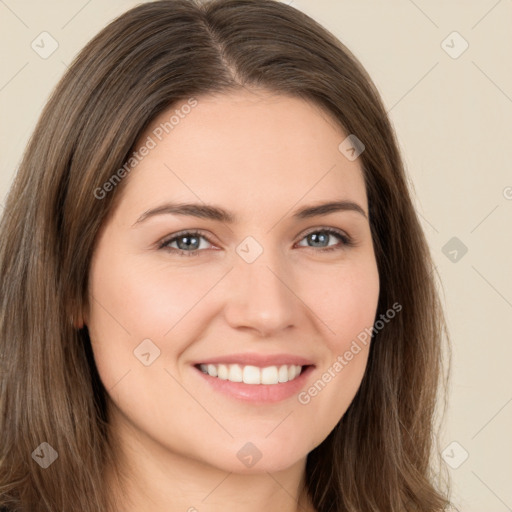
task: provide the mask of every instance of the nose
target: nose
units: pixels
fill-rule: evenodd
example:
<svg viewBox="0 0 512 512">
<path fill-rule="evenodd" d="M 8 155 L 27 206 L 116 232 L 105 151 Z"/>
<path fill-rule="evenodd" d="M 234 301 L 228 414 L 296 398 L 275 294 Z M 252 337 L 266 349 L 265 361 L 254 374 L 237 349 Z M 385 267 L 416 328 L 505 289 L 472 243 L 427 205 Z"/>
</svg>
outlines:
<svg viewBox="0 0 512 512">
<path fill-rule="evenodd" d="M 281 331 L 297 325 L 302 303 L 293 291 L 293 279 L 292 272 L 284 270 L 284 264 L 278 261 L 277 257 L 271 256 L 269 250 L 263 252 L 256 261 L 249 263 L 240 258 L 235 263 L 235 268 L 230 272 L 226 286 L 227 291 L 225 296 L 224 313 L 227 322 L 232 328 L 239 329 L 253 330 L 263 337 L 276 335 Z"/>
</svg>

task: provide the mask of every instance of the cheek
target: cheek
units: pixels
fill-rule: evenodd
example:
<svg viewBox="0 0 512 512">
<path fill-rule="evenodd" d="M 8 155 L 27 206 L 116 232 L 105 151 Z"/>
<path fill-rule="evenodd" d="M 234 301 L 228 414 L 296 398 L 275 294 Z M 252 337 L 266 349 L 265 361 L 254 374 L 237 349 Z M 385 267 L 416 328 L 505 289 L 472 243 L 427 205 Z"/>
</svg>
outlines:
<svg viewBox="0 0 512 512">
<path fill-rule="evenodd" d="M 379 294 L 379 277 L 376 263 L 373 258 L 368 257 L 356 262 L 350 262 L 335 268 L 326 269 L 320 273 L 318 272 L 303 280 L 302 289 L 302 295 L 307 298 L 307 303 L 324 326 L 325 340 L 328 344 L 331 352 L 343 352 L 349 348 L 351 340 L 367 328 L 372 326 L 375 318 Z"/>
<path fill-rule="evenodd" d="M 187 269 L 170 269 L 160 263 L 149 265 L 141 263 L 139 259 L 126 256 L 118 257 L 114 254 L 102 252 L 100 247 L 97 260 L 91 265 L 90 280 L 90 308 L 87 323 L 99 373 L 107 380 L 106 386 L 127 368 L 134 365 L 134 350 L 146 339 L 152 340 L 161 352 L 159 363 L 173 364 L 176 357 L 185 347 L 180 345 L 179 338 L 175 334 L 183 328 L 194 329 L 187 321 L 187 314 L 193 315 L 202 298 L 218 279 L 210 273 L 206 276 L 191 267 Z"/>
<path fill-rule="evenodd" d="M 314 304 L 314 312 L 323 324 L 325 356 L 322 360 L 316 379 L 309 388 L 305 389 L 298 401 L 313 412 L 314 417 L 324 419 L 324 425 L 329 432 L 336 425 L 351 403 L 360 385 L 366 368 L 371 338 L 371 330 L 375 320 L 379 294 L 379 278 L 376 264 L 373 259 L 339 269 L 326 275 L 318 275 L 314 282 L 308 282 L 303 292 L 308 298 L 308 303 Z"/>
</svg>

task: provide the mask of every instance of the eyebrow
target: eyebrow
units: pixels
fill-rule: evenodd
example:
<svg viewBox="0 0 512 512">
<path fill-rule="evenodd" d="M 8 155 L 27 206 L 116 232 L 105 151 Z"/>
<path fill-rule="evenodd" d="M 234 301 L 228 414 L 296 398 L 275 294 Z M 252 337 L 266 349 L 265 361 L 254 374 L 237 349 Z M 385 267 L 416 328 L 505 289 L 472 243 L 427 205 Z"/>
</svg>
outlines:
<svg viewBox="0 0 512 512">
<path fill-rule="evenodd" d="M 207 219 L 218 221 L 230 224 L 236 223 L 237 219 L 236 215 L 222 208 L 217 206 L 195 203 L 166 203 L 162 205 L 144 212 L 137 220 L 132 227 L 150 218 L 158 215 L 169 214 L 181 215 Z M 350 211 L 357 212 L 367 219 L 367 215 L 362 207 L 353 201 L 343 200 L 341 201 L 334 201 L 311 205 L 306 206 L 294 211 L 293 218 L 298 219 L 305 219 L 341 211 Z"/>
</svg>

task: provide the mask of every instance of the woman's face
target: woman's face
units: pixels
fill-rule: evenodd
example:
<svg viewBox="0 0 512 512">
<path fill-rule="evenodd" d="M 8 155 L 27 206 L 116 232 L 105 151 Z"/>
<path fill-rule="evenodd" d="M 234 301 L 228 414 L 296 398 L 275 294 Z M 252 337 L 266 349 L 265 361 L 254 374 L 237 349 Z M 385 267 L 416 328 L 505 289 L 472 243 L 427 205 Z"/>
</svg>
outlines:
<svg viewBox="0 0 512 512">
<path fill-rule="evenodd" d="M 232 472 L 278 471 L 299 462 L 328 436 L 348 408 L 363 378 L 369 346 L 356 338 L 374 323 L 379 292 L 379 279 L 368 218 L 368 205 L 360 160 L 338 147 L 347 138 L 320 109 L 298 98 L 244 91 L 180 103 L 157 118 L 138 142 L 140 162 L 128 173 L 121 198 L 100 232 L 91 267 L 89 309 L 85 314 L 99 375 L 112 400 L 117 425 L 160 450 Z M 310 210 L 322 204 L 344 201 L 346 207 Z M 303 366 L 298 378 L 288 366 Z"/>
</svg>

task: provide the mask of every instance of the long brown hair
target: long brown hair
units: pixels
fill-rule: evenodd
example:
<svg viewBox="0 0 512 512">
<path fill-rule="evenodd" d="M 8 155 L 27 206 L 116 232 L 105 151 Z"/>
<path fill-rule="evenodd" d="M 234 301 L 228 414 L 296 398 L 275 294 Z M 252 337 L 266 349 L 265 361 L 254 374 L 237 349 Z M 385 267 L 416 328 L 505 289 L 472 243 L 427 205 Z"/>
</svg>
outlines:
<svg viewBox="0 0 512 512">
<path fill-rule="evenodd" d="M 107 414 L 108 395 L 98 376 L 92 356 L 87 328 L 75 329 L 70 319 L 79 317 L 88 305 L 88 272 L 97 234 L 126 180 L 98 199 L 98 192 L 127 161 L 139 136 L 157 115 L 175 103 L 204 94 L 233 91 L 241 87 L 256 87 L 313 101 L 332 115 L 346 134 L 355 134 L 366 147 L 360 158 L 366 184 L 373 241 L 380 278 L 377 319 L 398 301 L 403 309 L 386 327 L 373 335 L 366 372 L 353 402 L 329 436 L 307 456 L 306 487 L 318 512 L 367 511 L 441 511 L 448 507 L 446 480 L 435 475 L 431 461 L 439 453 L 435 427 L 440 385 L 445 389 L 443 340 L 448 338 L 430 253 L 414 207 L 395 135 L 378 92 L 361 64 L 338 39 L 301 11 L 273 0 L 165 0 L 138 5 L 112 22 L 82 50 L 55 89 L 36 126 L 8 196 L 0 228 L 0 346 L 1 362 L 0 385 L 0 504 L 16 510 L 93 512 L 116 509 L 103 480 L 105 466 L 114 459 Z M 35 461 L 38 454 L 50 457 L 50 449 L 46 443 L 58 454 L 57 462 L 43 469 Z"/>
</svg>

